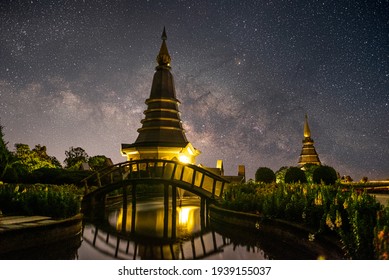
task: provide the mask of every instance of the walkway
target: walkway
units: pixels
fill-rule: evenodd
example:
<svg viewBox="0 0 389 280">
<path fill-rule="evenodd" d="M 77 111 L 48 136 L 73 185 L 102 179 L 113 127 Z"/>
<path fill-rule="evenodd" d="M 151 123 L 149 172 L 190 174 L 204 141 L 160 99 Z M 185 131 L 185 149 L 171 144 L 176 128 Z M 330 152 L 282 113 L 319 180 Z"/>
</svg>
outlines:
<svg viewBox="0 0 389 280">
<path fill-rule="evenodd" d="M 0 260 L 4 254 L 32 248 L 36 248 L 40 246 L 46 246 L 53 243 L 71 239 L 75 237 L 80 236 L 82 228 L 82 215 L 79 214 L 66 219 L 54 219 L 50 217 L 40 216 L 0 216 Z"/>
<path fill-rule="evenodd" d="M 0 216 L 0 235 L 6 231 L 19 230 L 19 229 L 35 227 L 50 224 L 57 223 L 57 221 L 49 217 L 41 216 Z"/>
</svg>

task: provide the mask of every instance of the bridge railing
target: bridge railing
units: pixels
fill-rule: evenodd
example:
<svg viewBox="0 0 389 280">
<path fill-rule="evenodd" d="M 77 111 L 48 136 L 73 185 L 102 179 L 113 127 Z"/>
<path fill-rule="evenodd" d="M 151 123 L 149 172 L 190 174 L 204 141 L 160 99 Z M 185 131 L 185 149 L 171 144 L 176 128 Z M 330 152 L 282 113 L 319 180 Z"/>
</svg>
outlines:
<svg viewBox="0 0 389 280">
<path fill-rule="evenodd" d="M 142 160 L 127 161 L 105 168 L 96 172 L 83 180 L 85 187 L 85 192 L 88 193 L 91 185 L 100 188 L 106 185 L 126 180 L 149 179 L 163 179 L 167 181 L 178 182 L 183 182 L 193 187 L 199 188 L 204 190 L 211 194 L 212 197 L 220 197 L 222 196 L 225 185 L 229 183 L 228 180 L 201 167 L 190 164 L 186 164 L 176 161 L 157 159 L 140 159 Z"/>
<path fill-rule="evenodd" d="M 151 259 L 202 259 L 222 252 L 225 247 L 229 246 L 232 242 L 228 238 L 221 236 L 214 231 L 209 230 L 193 234 L 188 238 L 175 240 L 173 239 L 151 238 L 152 242 L 150 242 L 150 237 L 144 237 L 147 241 L 142 241 L 142 235 L 137 236 L 130 233 L 117 232 L 116 230 L 106 227 L 99 227 L 95 225 L 89 225 L 84 231 L 83 240 L 98 251 L 106 255 L 119 259 Z"/>
</svg>

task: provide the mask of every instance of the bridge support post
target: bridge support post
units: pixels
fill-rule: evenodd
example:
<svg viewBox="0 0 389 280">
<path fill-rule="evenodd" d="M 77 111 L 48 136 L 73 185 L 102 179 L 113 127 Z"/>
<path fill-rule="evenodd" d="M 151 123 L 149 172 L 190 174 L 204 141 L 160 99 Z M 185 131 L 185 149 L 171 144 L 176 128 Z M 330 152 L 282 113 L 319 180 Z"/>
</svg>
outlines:
<svg viewBox="0 0 389 280">
<path fill-rule="evenodd" d="M 131 233 L 133 233 L 135 232 L 136 216 L 136 184 L 132 184 L 131 190 L 132 198 L 132 206 L 131 223 Z"/>
<path fill-rule="evenodd" d="M 163 234 L 164 238 L 166 238 L 168 237 L 168 233 L 169 209 L 169 184 L 164 184 L 164 223 Z"/>
<path fill-rule="evenodd" d="M 205 222 L 206 208 L 205 210 L 206 204 L 206 199 L 202 197 L 201 196 L 200 203 L 200 217 L 201 229 L 205 228 L 206 223 Z"/>
<path fill-rule="evenodd" d="M 128 204 L 127 201 L 127 190 L 128 186 L 124 186 L 122 190 L 123 194 L 122 201 L 123 199 L 123 207 L 122 224 L 122 229 L 120 229 L 124 232 L 126 231 L 127 215 Z"/>
<path fill-rule="evenodd" d="M 205 224 L 207 227 L 210 223 L 209 213 L 209 209 L 210 201 L 208 200 L 206 200 L 206 204 L 205 209 L 206 207 L 205 216 Z"/>
<path fill-rule="evenodd" d="M 172 186 L 172 222 L 171 233 L 171 237 L 174 238 L 176 237 L 176 221 L 177 203 L 177 187 L 173 186 Z"/>
</svg>

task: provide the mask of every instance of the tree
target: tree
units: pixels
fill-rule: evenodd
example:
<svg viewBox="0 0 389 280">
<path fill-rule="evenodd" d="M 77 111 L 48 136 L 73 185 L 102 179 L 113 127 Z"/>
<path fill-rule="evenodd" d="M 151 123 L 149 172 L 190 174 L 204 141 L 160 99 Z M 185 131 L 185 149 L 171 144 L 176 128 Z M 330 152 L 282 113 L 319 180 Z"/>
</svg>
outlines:
<svg viewBox="0 0 389 280">
<path fill-rule="evenodd" d="M 36 145 L 34 149 L 30 150 L 29 145 L 20 143 L 16 143 L 15 146 L 15 155 L 20 161 L 22 165 L 24 165 L 28 172 L 31 172 L 38 169 L 43 168 L 60 168 L 62 167 L 57 159 L 54 157 L 47 155 L 46 146 Z"/>
<path fill-rule="evenodd" d="M 0 124 L 0 180 L 10 182 L 17 182 L 18 180 L 19 175 L 23 173 L 23 169 L 20 164 L 20 160 L 12 153 L 8 150 L 7 145 L 8 143 L 4 141 L 3 127 Z"/>
<path fill-rule="evenodd" d="M 271 183 L 276 181 L 276 176 L 275 174 L 270 168 L 266 167 L 261 167 L 259 168 L 258 168 L 255 174 L 255 181 L 258 182 Z"/>
<path fill-rule="evenodd" d="M 88 163 L 91 168 L 96 171 L 100 169 L 104 168 L 108 166 L 108 162 L 109 160 L 106 156 L 102 155 L 98 155 L 96 156 L 90 157 Z"/>
<path fill-rule="evenodd" d="M 285 183 L 294 183 L 298 182 L 302 183 L 306 183 L 307 181 L 305 173 L 300 168 L 296 167 L 292 167 L 288 168 L 285 174 Z"/>
<path fill-rule="evenodd" d="M 363 183 L 367 183 L 368 182 L 368 178 L 369 177 L 365 176 L 361 178 L 360 182 Z"/>
<path fill-rule="evenodd" d="M 314 170 L 313 174 L 312 179 L 314 183 L 320 183 L 322 182 L 327 185 L 331 185 L 335 184 L 335 183 L 338 178 L 336 170 L 332 167 L 328 166 L 320 166 Z"/>
<path fill-rule="evenodd" d="M 70 146 L 69 151 L 65 151 L 65 153 L 66 157 L 64 161 L 65 165 L 65 168 L 74 170 L 78 170 L 80 167 L 82 163 L 88 162 L 89 158 L 89 157 L 85 150 L 80 147 L 71 147 Z"/>
<path fill-rule="evenodd" d="M 61 164 L 55 156 L 50 156 L 47 154 L 47 150 L 46 146 L 42 146 L 38 144 L 35 147 L 32 151 L 36 153 L 39 157 L 46 160 L 56 167 L 58 168 L 62 168 L 62 166 Z"/>
</svg>

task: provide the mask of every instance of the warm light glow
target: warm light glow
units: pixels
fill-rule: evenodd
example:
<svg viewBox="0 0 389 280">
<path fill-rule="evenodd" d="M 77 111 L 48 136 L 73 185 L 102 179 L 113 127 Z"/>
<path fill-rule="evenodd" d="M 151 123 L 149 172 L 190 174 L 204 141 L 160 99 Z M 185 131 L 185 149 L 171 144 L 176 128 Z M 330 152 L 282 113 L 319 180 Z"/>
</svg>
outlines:
<svg viewBox="0 0 389 280">
<path fill-rule="evenodd" d="M 190 155 L 194 155 L 194 152 L 193 151 L 189 146 L 188 149 L 187 149 Z"/>
<path fill-rule="evenodd" d="M 189 163 L 190 161 L 190 160 L 187 156 L 183 155 L 180 155 L 179 158 L 178 158 L 181 163 Z"/>
<path fill-rule="evenodd" d="M 195 224 L 195 218 L 194 220 L 195 211 L 197 208 L 198 207 L 190 206 L 186 206 L 182 207 L 178 207 L 177 209 L 178 219 L 178 226 L 182 228 L 180 229 L 185 229 L 186 232 L 191 232 L 194 230 Z"/>
<path fill-rule="evenodd" d="M 191 211 L 191 207 L 181 207 L 183 208 L 178 208 L 179 225 L 181 226 L 185 225 L 186 226 L 188 224 L 190 211 Z"/>
</svg>

